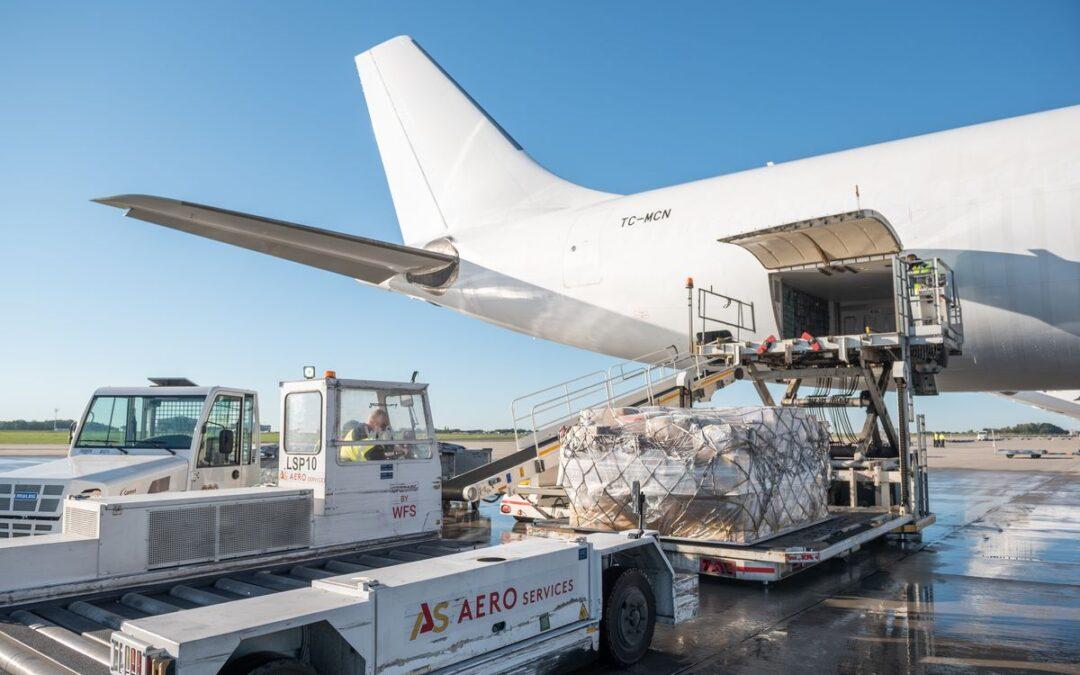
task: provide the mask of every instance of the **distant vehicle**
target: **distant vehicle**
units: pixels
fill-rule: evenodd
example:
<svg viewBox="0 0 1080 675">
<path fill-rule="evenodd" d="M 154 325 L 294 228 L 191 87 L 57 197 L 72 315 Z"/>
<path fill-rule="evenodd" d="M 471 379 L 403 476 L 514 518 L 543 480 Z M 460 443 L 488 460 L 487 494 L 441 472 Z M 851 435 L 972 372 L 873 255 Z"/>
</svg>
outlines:
<svg viewBox="0 0 1080 675">
<path fill-rule="evenodd" d="M 459 444 L 439 441 L 438 446 L 442 468 L 441 475 L 444 480 L 466 472 L 492 462 L 492 448 L 471 449 Z"/>
<path fill-rule="evenodd" d="M 259 452 L 260 460 L 265 461 L 276 460 L 278 456 L 279 448 L 278 444 L 274 443 L 267 444 L 261 444 Z"/>
<path fill-rule="evenodd" d="M 123 495 L 254 486 L 260 482 L 258 416 L 257 394 L 253 391 L 216 386 L 200 387 L 183 378 L 151 378 L 152 387 L 102 387 L 95 392 L 73 432 L 67 457 L 0 474 L 0 539 L 60 532 L 65 497 L 73 495 Z"/>
<path fill-rule="evenodd" d="M 1031 459 L 1037 459 L 1043 457 L 1045 453 L 1045 450 L 1022 449 L 1010 449 L 1006 450 L 998 450 L 996 454 L 1002 454 L 1008 458 L 1012 458 L 1016 456 L 1025 457 Z"/>
</svg>

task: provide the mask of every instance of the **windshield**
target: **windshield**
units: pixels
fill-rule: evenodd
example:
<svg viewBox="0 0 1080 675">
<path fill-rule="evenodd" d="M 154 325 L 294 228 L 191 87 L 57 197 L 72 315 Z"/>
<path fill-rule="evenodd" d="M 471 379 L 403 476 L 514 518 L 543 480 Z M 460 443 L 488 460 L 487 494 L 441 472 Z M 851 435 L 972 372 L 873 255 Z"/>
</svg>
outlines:
<svg viewBox="0 0 1080 675">
<path fill-rule="evenodd" d="M 431 457 L 434 437 L 428 426 L 424 399 L 420 394 L 390 390 L 341 389 L 336 440 L 339 447 L 339 462 L 399 459 L 427 459 Z"/>
<path fill-rule="evenodd" d="M 205 397 L 201 396 L 96 396 L 93 400 L 75 446 L 91 447 L 189 449 L 196 424 L 199 418 Z"/>
</svg>

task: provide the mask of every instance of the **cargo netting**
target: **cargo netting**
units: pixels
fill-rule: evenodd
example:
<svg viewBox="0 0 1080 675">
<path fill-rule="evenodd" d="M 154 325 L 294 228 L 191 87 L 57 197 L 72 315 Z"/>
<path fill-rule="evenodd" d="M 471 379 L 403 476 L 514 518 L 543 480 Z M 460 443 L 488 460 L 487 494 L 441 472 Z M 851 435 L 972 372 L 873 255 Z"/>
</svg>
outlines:
<svg viewBox="0 0 1080 675">
<path fill-rule="evenodd" d="M 620 530 L 636 528 L 638 521 L 632 502 L 632 485 L 637 480 L 645 500 L 645 526 L 669 537 L 748 544 L 827 519 L 827 490 L 829 483 L 828 434 L 821 422 L 802 409 L 771 407 L 696 409 L 644 407 L 640 408 L 601 408 L 582 411 L 578 422 L 563 429 L 559 484 L 567 490 L 571 507 L 571 526 L 587 529 Z"/>
</svg>

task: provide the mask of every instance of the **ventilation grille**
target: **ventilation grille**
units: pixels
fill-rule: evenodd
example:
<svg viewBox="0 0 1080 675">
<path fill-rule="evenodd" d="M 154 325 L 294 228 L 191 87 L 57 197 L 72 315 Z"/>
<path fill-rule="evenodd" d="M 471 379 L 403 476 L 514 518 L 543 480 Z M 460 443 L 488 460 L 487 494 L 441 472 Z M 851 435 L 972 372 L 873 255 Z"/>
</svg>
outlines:
<svg viewBox="0 0 1080 675">
<path fill-rule="evenodd" d="M 311 499 L 303 498 L 224 504 L 220 506 L 220 528 L 218 536 L 218 551 L 221 558 L 249 555 L 275 550 L 309 546 L 311 541 Z"/>
<path fill-rule="evenodd" d="M 63 524 L 63 532 L 66 534 L 71 534 L 94 538 L 98 537 L 99 533 L 99 516 L 98 512 L 69 506 L 65 506 Z"/>
<path fill-rule="evenodd" d="M 310 546 L 312 537 L 312 504 L 309 496 L 233 502 L 194 507 L 183 507 L 155 510 L 149 513 L 149 550 L 148 569 L 231 558 Z"/>
<path fill-rule="evenodd" d="M 149 513 L 149 555 L 148 566 L 151 568 L 213 560 L 215 556 L 217 521 L 217 505 L 156 510 Z"/>
</svg>

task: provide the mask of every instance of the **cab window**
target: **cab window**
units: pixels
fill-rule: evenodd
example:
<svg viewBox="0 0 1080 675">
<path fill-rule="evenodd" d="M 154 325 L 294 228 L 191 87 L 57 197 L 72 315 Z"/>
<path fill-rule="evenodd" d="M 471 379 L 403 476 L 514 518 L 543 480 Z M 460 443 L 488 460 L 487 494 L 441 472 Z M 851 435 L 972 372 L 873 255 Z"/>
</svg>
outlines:
<svg viewBox="0 0 1080 675">
<path fill-rule="evenodd" d="M 312 455 L 320 453 L 322 434 L 322 396 L 320 392 L 312 391 L 310 392 L 296 392 L 285 395 L 285 408 L 284 449 L 286 453 Z"/>
<path fill-rule="evenodd" d="M 255 403 L 253 395 L 244 395 L 243 427 L 241 445 L 241 462 L 246 465 L 254 462 L 258 455 L 257 438 L 255 426 Z"/>
<path fill-rule="evenodd" d="M 242 399 L 239 395 L 217 395 L 204 426 L 198 464 L 199 468 L 206 468 L 238 465 L 240 461 L 240 448 L 242 436 Z"/>
<path fill-rule="evenodd" d="M 342 389 L 339 396 L 338 425 L 335 435 L 338 461 L 344 464 L 364 462 L 415 459 L 431 459 L 434 441 L 428 426 L 423 397 L 413 393 L 390 390 L 366 389 Z"/>
</svg>

